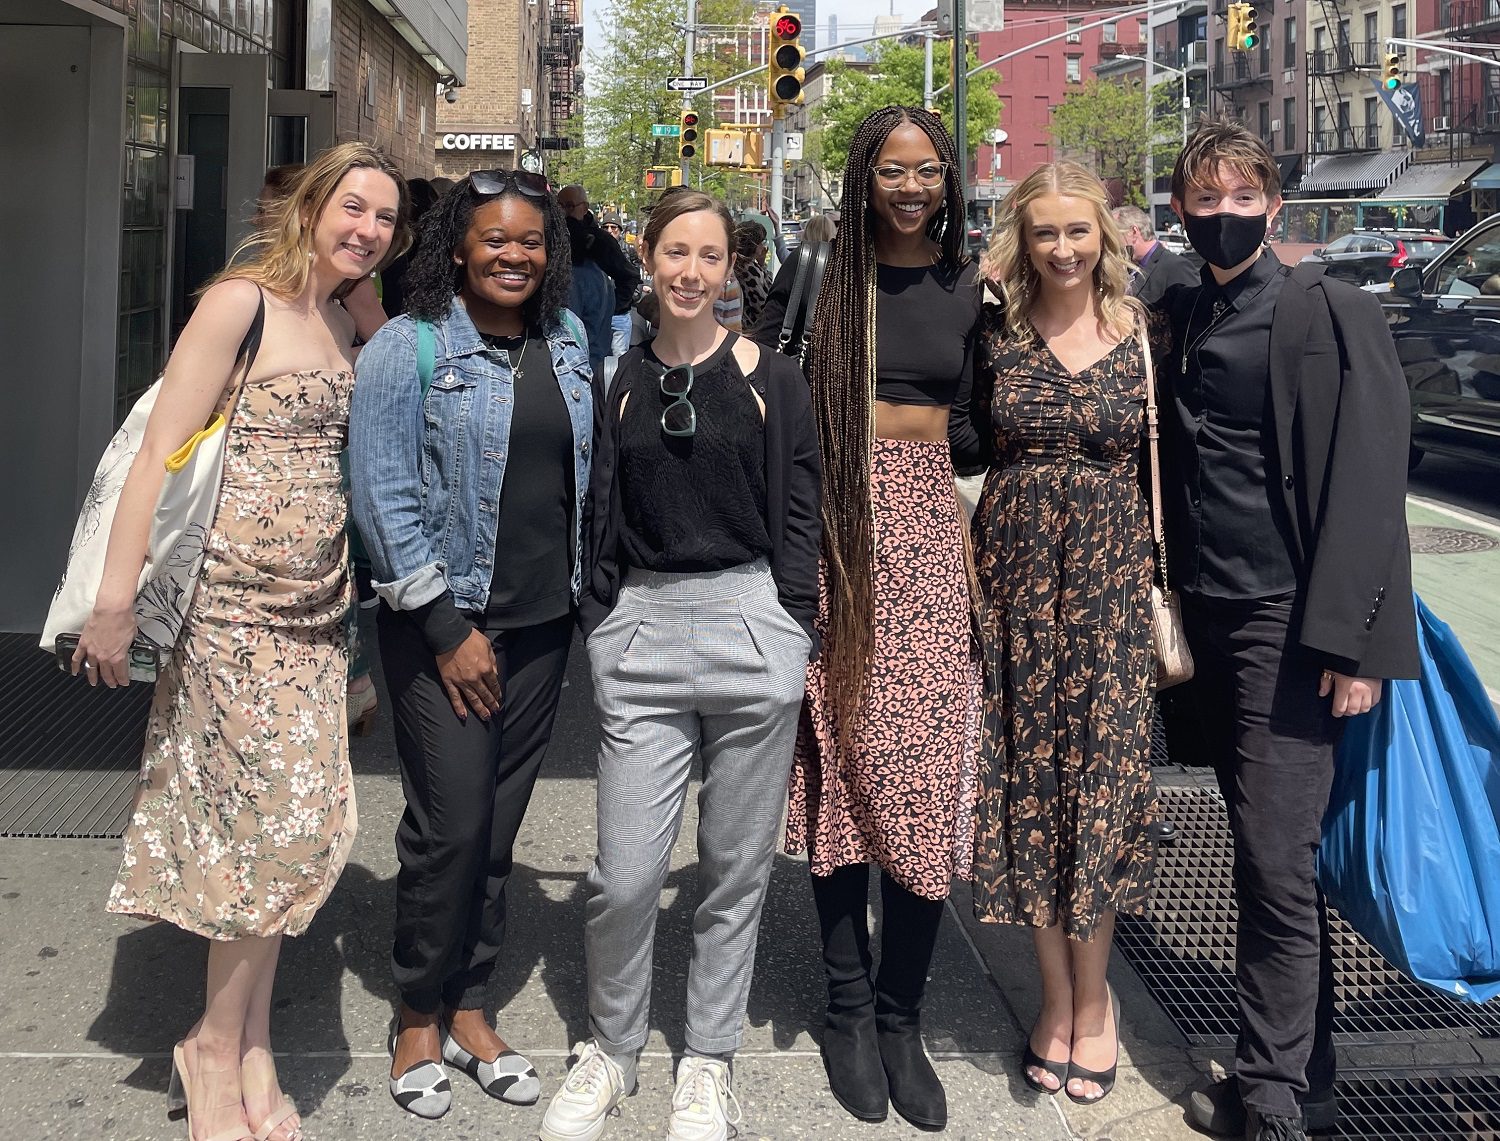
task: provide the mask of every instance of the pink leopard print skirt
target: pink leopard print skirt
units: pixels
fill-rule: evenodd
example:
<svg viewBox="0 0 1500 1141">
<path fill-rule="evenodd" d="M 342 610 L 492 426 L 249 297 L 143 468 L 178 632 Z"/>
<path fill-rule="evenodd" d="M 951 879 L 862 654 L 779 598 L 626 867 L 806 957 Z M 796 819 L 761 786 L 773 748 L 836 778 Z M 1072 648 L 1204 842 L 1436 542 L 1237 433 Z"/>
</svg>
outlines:
<svg viewBox="0 0 1500 1141">
<path fill-rule="evenodd" d="M 876 524 L 874 579 L 874 642 L 862 728 L 848 753 L 841 753 L 830 714 L 822 662 L 810 663 L 791 779 L 786 851 L 808 853 L 813 875 L 827 875 L 844 865 L 875 862 L 905 888 L 929 899 L 947 898 L 953 875 L 967 875 L 972 861 L 973 805 L 982 676 L 972 644 L 963 519 L 956 498 L 948 443 L 875 439 L 871 488 Z M 826 640 L 827 589 L 821 590 L 819 630 Z"/>
</svg>

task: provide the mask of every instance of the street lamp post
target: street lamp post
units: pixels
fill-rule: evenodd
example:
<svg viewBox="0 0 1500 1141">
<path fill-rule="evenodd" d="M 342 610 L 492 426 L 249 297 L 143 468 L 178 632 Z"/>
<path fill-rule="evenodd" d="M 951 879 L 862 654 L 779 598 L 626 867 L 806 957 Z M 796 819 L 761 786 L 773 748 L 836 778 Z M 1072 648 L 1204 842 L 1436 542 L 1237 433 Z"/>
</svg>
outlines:
<svg viewBox="0 0 1500 1141">
<path fill-rule="evenodd" d="M 1190 98 L 1188 88 L 1188 70 L 1173 67 L 1155 60 L 1154 66 L 1173 74 L 1179 78 L 1182 84 L 1181 107 L 1181 126 L 1182 142 L 1185 147 L 1188 138 L 1189 124 Z M 1150 67 L 1154 62 L 1144 57 L 1122 53 L 1113 59 L 1140 62 Z"/>
</svg>

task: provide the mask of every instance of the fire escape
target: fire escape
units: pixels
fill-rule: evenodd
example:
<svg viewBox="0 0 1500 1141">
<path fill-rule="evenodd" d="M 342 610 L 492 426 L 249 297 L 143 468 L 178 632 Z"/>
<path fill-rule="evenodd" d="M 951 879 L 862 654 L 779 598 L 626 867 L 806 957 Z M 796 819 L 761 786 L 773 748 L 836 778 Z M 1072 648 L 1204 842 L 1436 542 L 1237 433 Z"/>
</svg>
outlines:
<svg viewBox="0 0 1500 1141">
<path fill-rule="evenodd" d="M 1314 156 L 1379 149 L 1378 127 L 1371 124 L 1354 124 L 1350 117 L 1354 93 L 1364 94 L 1360 76 L 1378 69 L 1380 65 L 1380 43 L 1350 42 L 1350 17 L 1341 0 L 1313 0 L 1317 10 L 1321 15 L 1332 47 L 1315 48 L 1308 53 L 1310 155 Z M 1317 110 L 1321 107 L 1325 113 L 1324 125 L 1319 128 Z M 1353 90 L 1345 91 L 1344 79 L 1352 81 Z"/>
<path fill-rule="evenodd" d="M 583 40 L 583 28 L 580 21 L 579 0 L 552 0 L 550 13 L 549 32 L 543 56 L 548 76 L 548 119 L 546 133 L 555 138 L 567 136 L 578 108 L 577 104 L 583 90 L 583 74 L 580 63 Z"/>
<path fill-rule="evenodd" d="M 1423 75 L 1423 108 L 1433 134 L 1441 133 L 1439 124 L 1446 128 L 1450 152 L 1457 158 L 1463 157 L 1462 132 L 1472 136 L 1491 136 L 1474 141 L 1492 145 L 1500 131 L 1500 68 L 1453 60 L 1449 70 L 1450 82 L 1446 103 L 1433 75 Z M 1438 0 L 1438 26 L 1448 38 L 1473 42 L 1476 54 L 1488 54 L 1500 47 L 1500 0 Z"/>
</svg>

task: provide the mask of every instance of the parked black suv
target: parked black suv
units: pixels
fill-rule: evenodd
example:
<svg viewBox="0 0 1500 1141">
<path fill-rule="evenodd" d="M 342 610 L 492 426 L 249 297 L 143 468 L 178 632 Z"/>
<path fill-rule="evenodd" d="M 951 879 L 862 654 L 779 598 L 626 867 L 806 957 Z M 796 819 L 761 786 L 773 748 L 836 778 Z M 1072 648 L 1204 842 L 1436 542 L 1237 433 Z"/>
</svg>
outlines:
<svg viewBox="0 0 1500 1141">
<path fill-rule="evenodd" d="M 1323 261 L 1327 266 L 1326 274 L 1364 286 L 1389 281 L 1395 270 L 1406 267 L 1423 268 L 1452 243 L 1449 237 L 1437 231 L 1361 229 L 1339 238 L 1322 249 L 1314 251 L 1303 260 Z"/>
<path fill-rule="evenodd" d="M 1377 294 L 1386 312 L 1412 397 L 1412 466 L 1428 451 L 1500 467 L 1500 215 L 1493 215 L 1450 244 L 1423 271 L 1407 267 L 1395 271 L 1390 291 Z"/>
</svg>

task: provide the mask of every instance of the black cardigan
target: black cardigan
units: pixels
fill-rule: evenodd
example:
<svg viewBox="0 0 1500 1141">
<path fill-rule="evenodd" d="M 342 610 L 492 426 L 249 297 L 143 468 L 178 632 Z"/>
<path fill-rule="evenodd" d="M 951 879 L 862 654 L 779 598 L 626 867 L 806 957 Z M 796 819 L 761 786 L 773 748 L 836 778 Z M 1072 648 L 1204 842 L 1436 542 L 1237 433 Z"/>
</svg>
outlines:
<svg viewBox="0 0 1500 1141">
<path fill-rule="evenodd" d="M 772 543 L 771 568 L 782 607 L 811 637 L 816 658 L 820 641 L 813 622 L 818 609 L 818 572 L 821 531 L 821 461 L 808 384 L 792 359 L 762 347 L 758 365 L 747 379 L 765 403 L 766 490 L 767 528 Z M 620 545 L 622 514 L 617 473 L 617 438 L 622 400 L 642 375 L 643 351 L 637 346 L 621 359 L 607 395 L 597 374 L 594 380 L 594 447 L 589 492 L 584 511 L 584 575 L 579 604 L 579 622 L 585 638 L 603 622 L 615 604 L 624 575 Z"/>
</svg>

